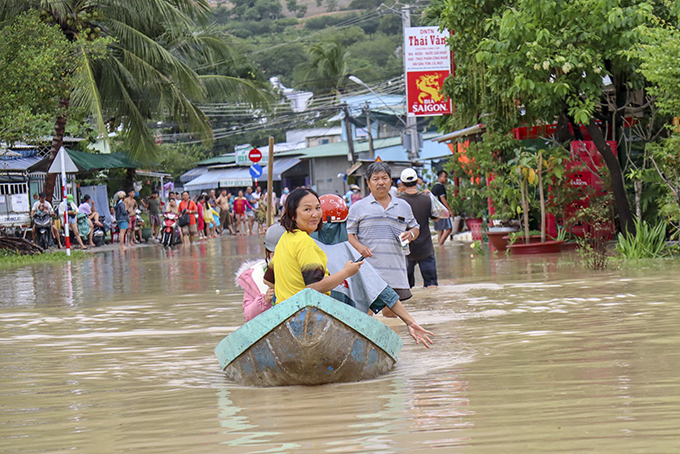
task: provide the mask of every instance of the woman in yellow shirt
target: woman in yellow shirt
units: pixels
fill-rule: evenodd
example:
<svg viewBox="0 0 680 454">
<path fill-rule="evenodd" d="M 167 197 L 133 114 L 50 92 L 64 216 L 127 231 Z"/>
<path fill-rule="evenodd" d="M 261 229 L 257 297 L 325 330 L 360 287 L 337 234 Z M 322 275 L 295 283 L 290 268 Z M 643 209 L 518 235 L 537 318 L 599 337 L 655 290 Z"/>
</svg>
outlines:
<svg viewBox="0 0 680 454">
<path fill-rule="evenodd" d="M 348 261 L 340 272 L 329 275 L 327 268 L 327 256 L 309 235 L 322 227 L 322 210 L 318 196 L 313 190 L 306 188 L 299 188 L 290 192 L 286 200 L 285 211 L 281 218 L 281 224 L 286 230 L 279 240 L 270 266 L 274 271 L 266 273 L 265 280 L 274 283 L 277 304 L 307 287 L 323 293 L 327 293 L 358 272 L 363 263 Z M 432 342 L 428 336 L 433 334 L 419 326 L 405 308 L 400 300 L 390 308 L 407 326 L 410 334 L 418 343 L 422 342 L 427 348 Z"/>
</svg>

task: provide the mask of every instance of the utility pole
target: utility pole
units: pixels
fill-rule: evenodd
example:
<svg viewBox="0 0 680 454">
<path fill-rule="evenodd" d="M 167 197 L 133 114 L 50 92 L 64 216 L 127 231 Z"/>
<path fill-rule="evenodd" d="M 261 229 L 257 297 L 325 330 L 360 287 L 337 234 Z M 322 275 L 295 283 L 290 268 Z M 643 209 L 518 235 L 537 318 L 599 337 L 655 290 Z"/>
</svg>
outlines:
<svg viewBox="0 0 680 454">
<path fill-rule="evenodd" d="M 272 225 L 273 221 L 273 215 L 274 209 L 272 201 L 273 189 L 273 176 L 274 154 L 274 137 L 270 136 L 268 145 L 267 188 L 267 198 L 266 202 L 267 206 L 266 217 L 266 224 L 267 228 Z"/>
<path fill-rule="evenodd" d="M 411 137 L 411 148 L 408 156 L 410 160 L 418 159 L 419 155 L 419 145 L 417 125 L 417 120 L 415 116 L 408 115 L 408 105 L 407 107 L 407 129 Z M 406 36 L 406 29 L 411 26 L 410 13 L 410 5 L 407 4 L 403 6 L 401 14 L 402 22 L 403 36 Z M 404 46 L 404 75 L 405 83 L 407 83 L 406 72 L 406 56 L 405 54 L 406 50 Z M 408 98 L 405 102 L 408 103 Z"/>
<path fill-rule="evenodd" d="M 366 115 L 367 129 L 369 148 L 369 158 L 371 161 L 374 160 L 374 150 L 372 133 L 371 129 L 370 112 L 370 108 L 369 103 L 370 102 L 366 101 L 365 110 Z"/>
<path fill-rule="evenodd" d="M 351 125 L 350 121 L 351 117 L 348 104 L 344 103 L 342 106 L 344 112 L 345 118 L 345 130 L 347 137 L 348 149 L 348 153 L 347 157 L 349 161 L 353 164 L 356 162 Z"/>
</svg>

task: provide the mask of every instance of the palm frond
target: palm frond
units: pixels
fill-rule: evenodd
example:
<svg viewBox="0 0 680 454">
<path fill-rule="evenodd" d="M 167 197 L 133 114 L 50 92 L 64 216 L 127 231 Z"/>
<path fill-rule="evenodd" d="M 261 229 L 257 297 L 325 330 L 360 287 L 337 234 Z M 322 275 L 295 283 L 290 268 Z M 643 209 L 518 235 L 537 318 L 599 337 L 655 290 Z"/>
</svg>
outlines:
<svg viewBox="0 0 680 454">
<path fill-rule="evenodd" d="M 194 25 L 193 15 L 197 17 L 204 13 L 199 10 L 193 11 L 190 4 L 195 2 L 188 0 L 94 0 L 95 5 L 105 12 L 106 18 L 124 23 L 142 32 L 150 34 L 158 30 L 158 24 L 175 24 L 179 26 L 189 27 Z"/>
<path fill-rule="evenodd" d="M 105 122 L 102 107 L 102 103 L 94 70 L 92 64 L 85 51 L 81 47 L 78 62 L 79 70 L 75 72 L 73 79 L 73 88 L 71 94 L 71 106 L 85 109 L 92 117 L 96 126 L 98 133 L 105 141 L 108 140 L 108 133 Z"/>
<path fill-rule="evenodd" d="M 2 4 L 0 7 L 0 29 L 9 24 L 20 14 L 30 9 L 40 6 L 40 0 L 3 0 Z"/>
<path fill-rule="evenodd" d="M 207 145 L 211 144 L 213 136 L 208 119 L 186 95 L 183 89 L 170 78 L 132 53 L 125 53 L 125 59 L 110 59 L 102 74 L 102 81 L 106 83 L 106 88 L 102 87 L 104 93 L 103 100 L 110 96 L 112 101 L 117 100 L 114 111 L 117 117 L 127 117 L 126 128 L 130 129 L 130 140 L 143 140 L 139 145 L 130 143 L 131 156 L 141 160 L 154 154 L 156 146 L 149 148 L 153 138 L 147 126 L 148 120 L 171 119 L 176 121 L 182 131 L 191 131 Z M 138 82 L 145 80 L 150 82 L 143 85 Z M 123 60 L 129 63 L 124 65 Z"/>
<path fill-rule="evenodd" d="M 227 76 L 215 75 L 203 75 L 198 78 L 204 82 L 211 99 L 217 101 L 226 101 L 224 100 L 243 102 L 249 104 L 253 107 L 268 109 L 270 108 L 273 97 L 267 86 L 256 81 Z"/>
<path fill-rule="evenodd" d="M 187 91 L 187 95 L 198 100 L 202 99 L 205 95 L 202 85 L 199 81 L 195 72 L 177 58 L 170 52 L 148 36 L 133 28 L 124 23 L 112 20 L 106 21 L 108 27 L 119 40 L 118 44 L 114 46 L 138 56 L 139 58 L 155 68 L 162 69 L 162 73 L 170 75 Z"/>
</svg>

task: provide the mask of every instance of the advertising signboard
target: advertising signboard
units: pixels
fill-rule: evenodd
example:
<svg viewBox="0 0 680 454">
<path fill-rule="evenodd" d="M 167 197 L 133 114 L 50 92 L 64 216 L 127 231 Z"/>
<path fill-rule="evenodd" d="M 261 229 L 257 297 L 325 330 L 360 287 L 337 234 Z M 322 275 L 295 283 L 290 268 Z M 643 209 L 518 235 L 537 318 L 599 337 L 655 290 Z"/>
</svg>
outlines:
<svg viewBox="0 0 680 454">
<path fill-rule="evenodd" d="M 235 163 L 238 165 L 246 165 L 250 166 L 254 162 L 259 162 L 257 161 L 252 161 L 250 157 L 252 151 L 254 150 L 252 145 L 248 144 L 240 145 L 235 147 Z M 261 153 L 261 161 L 258 161 L 262 164 L 268 164 L 268 153 Z"/>
<path fill-rule="evenodd" d="M 408 112 L 408 116 L 431 116 L 451 114 L 452 110 L 451 101 L 440 93 L 444 81 L 451 71 L 451 53 L 447 44 L 448 31 L 440 32 L 438 27 L 410 27 L 405 29 L 404 37 L 406 84 Z"/>
<path fill-rule="evenodd" d="M 253 184 L 252 178 L 233 178 L 231 179 L 219 180 L 219 187 L 245 187 L 249 186 Z"/>
</svg>

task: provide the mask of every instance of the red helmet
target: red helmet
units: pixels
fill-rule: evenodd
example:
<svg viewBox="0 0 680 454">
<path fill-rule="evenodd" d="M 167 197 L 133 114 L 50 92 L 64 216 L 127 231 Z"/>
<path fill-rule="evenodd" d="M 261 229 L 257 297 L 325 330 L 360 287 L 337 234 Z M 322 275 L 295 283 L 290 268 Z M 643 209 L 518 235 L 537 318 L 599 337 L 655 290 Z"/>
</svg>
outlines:
<svg viewBox="0 0 680 454">
<path fill-rule="evenodd" d="M 324 222 L 345 222 L 348 215 L 348 208 L 346 203 L 340 196 L 333 194 L 325 194 L 319 198 L 323 214 L 323 218 Z"/>
</svg>

